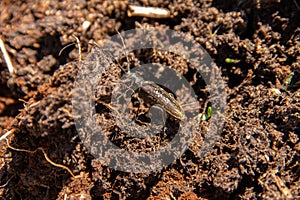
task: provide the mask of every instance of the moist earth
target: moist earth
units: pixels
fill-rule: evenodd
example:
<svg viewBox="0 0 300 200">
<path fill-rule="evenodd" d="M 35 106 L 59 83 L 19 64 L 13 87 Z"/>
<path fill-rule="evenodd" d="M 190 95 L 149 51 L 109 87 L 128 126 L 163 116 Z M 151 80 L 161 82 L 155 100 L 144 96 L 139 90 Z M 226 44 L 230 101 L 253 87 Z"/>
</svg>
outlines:
<svg viewBox="0 0 300 200">
<path fill-rule="evenodd" d="M 10 73 L 3 56 L 0 56 L 0 135 L 13 131 L 10 135 L 1 140 L 0 155 L 0 192 L 2 199 L 300 199 L 299 135 L 300 131 L 300 31 L 299 24 L 300 14 L 299 1 L 293 0 L 273 1 L 269 0 L 259 1 L 242 0 L 220 1 L 205 0 L 167 1 L 158 0 L 120 1 L 99 0 L 89 1 L 76 0 L 72 1 L 17 1 L 3 0 L 0 4 L 0 28 L 1 36 L 14 68 L 14 73 Z M 201 120 L 190 147 L 183 155 L 161 170 L 147 174 L 138 174 L 119 171 L 104 165 L 91 154 L 78 135 L 72 112 L 72 94 L 75 80 L 79 70 L 91 57 L 92 47 L 109 37 L 127 30 L 141 27 L 167 28 L 189 34 L 207 51 L 222 74 L 222 78 L 226 85 L 226 114 L 220 137 L 212 149 L 204 156 L 199 155 L 199 150 L 203 144 L 203 138 L 208 129 L 211 118 Z M 199 81 L 191 65 L 184 58 L 154 50 L 136 51 L 111 63 L 99 82 L 101 88 L 95 96 L 96 120 L 104 128 L 108 138 L 120 147 L 132 151 L 152 151 L 169 142 L 175 136 L 179 121 L 169 116 L 166 122 L 166 131 L 156 135 L 148 142 L 128 137 L 120 130 L 111 116 L 110 103 L 111 93 L 115 83 L 119 82 L 122 71 L 119 65 L 125 69 L 129 61 L 131 67 L 139 65 L 141 61 L 159 63 L 175 70 L 189 81 L 195 91 L 201 106 L 200 112 L 206 112 L 209 103 L 207 99 L 209 95 L 203 82 Z M 127 12 L 130 5 L 164 8 L 169 10 L 170 14 L 167 18 L 156 19 L 149 17 L 129 17 Z M 149 102 L 137 92 L 129 107 L 140 126 L 149 123 L 147 112 L 153 103 Z M 125 38 L 126 46 L 134 44 L 135 38 Z M 80 56 L 74 35 L 79 39 L 81 46 Z"/>
</svg>

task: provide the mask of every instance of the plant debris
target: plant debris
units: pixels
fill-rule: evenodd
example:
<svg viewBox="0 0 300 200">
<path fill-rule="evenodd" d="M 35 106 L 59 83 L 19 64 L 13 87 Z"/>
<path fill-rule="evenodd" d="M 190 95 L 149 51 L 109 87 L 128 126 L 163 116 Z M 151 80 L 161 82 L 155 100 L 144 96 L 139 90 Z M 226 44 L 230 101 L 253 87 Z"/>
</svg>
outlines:
<svg viewBox="0 0 300 200">
<path fill-rule="evenodd" d="M 300 13 L 295 0 L 281 1 L 218 1 L 205 0 L 169 1 L 129 1 L 125 0 L 65 1 L 12 1 L 8 0 L 0 2 L 0 25 L 1 38 L 5 43 L 6 55 L 0 54 L 0 155 L 0 196 L 5 199 L 187 199 L 299 199 L 300 169 L 299 161 L 300 149 L 299 135 L 300 131 L 300 40 L 299 21 Z M 142 62 L 155 62 L 171 68 L 186 78 L 195 91 L 201 105 L 207 105 L 199 111 L 206 115 L 199 125 L 189 149 L 183 155 L 161 171 L 148 174 L 132 174 L 111 169 L 92 156 L 80 139 L 76 130 L 72 110 L 72 92 L 77 73 L 90 53 L 91 42 L 101 43 L 111 35 L 139 27 L 153 27 L 168 28 L 190 34 L 210 55 L 222 73 L 222 77 L 226 84 L 227 99 L 225 122 L 220 139 L 204 158 L 199 152 L 203 144 L 203 138 L 208 131 L 210 119 L 217 111 L 205 102 L 208 93 L 202 85 L 200 79 L 184 58 L 154 50 L 129 52 L 131 66 L 138 66 Z M 109 100 L 114 83 L 118 82 L 122 73 L 115 61 L 102 75 L 104 80 L 99 80 L 101 95 L 95 95 L 96 115 L 97 121 L 105 128 L 107 136 L 117 145 L 135 151 L 145 149 L 150 151 L 168 143 L 177 127 L 176 120 L 167 119 L 166 132 L 155 136 L 152 142 L 127 137 L 114 123 L 111 115 Z M 146 117 L 140 113 L 148 111 L 147 103 L 136 104 L 138 97 L 133 99 L 130 108 L 141 123 L 148 123 Z M 163 18 L 153 15 L 158 7 L 164 10 Z M 74 42 L 74 34 L 80 42 L 79 52 L 75 45 L 68 45 Z M 118 61 L 121 66 L 126 66 L 126 57 L 121 57 Z M 126 45 L 134 45 L 134 38 L 126 38 Z M 137 8 L 152 8 L 151 12 L 141 11 Z M 13 64 L 13 69 L 7 62 L 7 55 Z M 28 151 L 14 151 L 9 146 Z M 5 142 L 6 138 L 11 141 L 8 146 Z"/>
</svg>

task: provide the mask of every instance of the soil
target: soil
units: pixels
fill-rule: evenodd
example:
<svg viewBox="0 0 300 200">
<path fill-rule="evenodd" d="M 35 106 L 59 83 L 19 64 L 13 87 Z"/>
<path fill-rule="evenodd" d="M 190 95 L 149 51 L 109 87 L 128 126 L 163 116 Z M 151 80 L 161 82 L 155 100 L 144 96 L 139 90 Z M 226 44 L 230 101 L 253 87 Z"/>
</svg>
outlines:
<svg viewBox="0 0 300 200">
<path fill-rule="evenodd" d="M 0 4 L 0 33 L 15 70 L 15 74 L 9 73 L 4 57 L 0 55 L 0 134 L 4 135 L 8 131 L 13 130 L 12 134 L 1 140 L 0 155 L 0 192 L 2 199 L 254 199 L 300 199 L 300 167 L 299 162 L 300 148 L 300 21 L 299 1 L 295 0 L 227 1 L 197 0 L 175 1 L 117 1 L 103 0 L 85 1 L 81 0 L 67 1 L 33 0 L 23 1 L 3 0 Z M 197 154 L 202 143 L 201 136 L 207 129 L 210 119 L 201 122 L 193 144 L 183 155 L 161 171 L 148 174 L 136 174 L 117 171 L 100 163 L 81 142 L 75 127 L 71 101 L 73 84 L 81 64 L 76 45 L 65 46 L 76 41 L 72 35 L 77 35 L 82 45 L 82 57 L 84 61 L 90 54 L 92 41 L 99 43 L 104 39 L 117 33 L 143 26 L 163 27 L 191 34 L 198 43 L 206 49 L 222 73 L 222 77 L 226 84 L 226 110 L 225 121 L 220 138 L 206 156 L 202 157 Z M 147 144 L 144 147 L 141 141 L 127 139 L 116 127 L 110 116 L 109 103 L 110 90 L 104 90 L 108 92 L 96 97 L 97 120 L 106 128 L 108 136 L 117 144 L 132 151 L 138 151 L 142 148 L 157 148 Z M 132 65 L 138 65 L 140 59 L 168 64 L 193 82 L 192 67 L 183 60 L 172 55 L 153 52 L 135 52 L 129 56 Z M 135 5 L 165 8 L 170 11 L 170 17 L 163 19 L 156 19 L 144 17 L 128 17 L 127 12 L 129 5 Z M 102 80 L 101 84 L 113 87 L 112 83 L 118 81 L 121 71 L 116 65 L 111 68 L 108 80 Z M 168 138 L 158 135 L 153 146 L 168 142 Z M 167 122 L 171 128 L 167 128 L 169 132 L 174 134 L 172 126 L 177 121 L 172 119 Z M 197 85 L 199 96 L 208 94 Z M 90 25 L 87 29 L 83 26 L 84 21 L 89 21 Z M 125 58 L 118 60 L 125 67 Z M 148 122 L 142 116 L 140 122 Z M 133 101 L 132 110 L 137 112 Z M 148 111 L 146 105 L 142 110 Z M 168 62 L 175 59 L 179 62 Z"/>
</svg>

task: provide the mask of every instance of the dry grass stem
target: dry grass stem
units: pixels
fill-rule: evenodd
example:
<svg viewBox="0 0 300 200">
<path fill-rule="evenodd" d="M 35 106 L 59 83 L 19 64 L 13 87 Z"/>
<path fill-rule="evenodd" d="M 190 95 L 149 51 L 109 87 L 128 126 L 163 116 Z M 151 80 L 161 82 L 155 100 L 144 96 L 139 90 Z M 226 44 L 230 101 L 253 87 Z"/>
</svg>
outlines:
<svg viewBox="0 0 300 200">
<path fill-rule="evenodd" d="M 78 46 L 78 47 L 79 61 L 82 61 L 82 56 L 81 47 L 81 43 L 78 37 L 74 35 L 72 35 L 75 39 Z"/>
<path fill-rule="evenodd" d="M 5 45 L 2 39 L 1 38 L 0 36 L 0 47 L 5 61 L 7 66 L 10 73 L 13 74 L 15 71 L 9 56 L 7 51 L 5 47 Z"/>
<path fill-rule="evenodd" d="M 128 11 L 128 17 L 140 17 L 157 18 L 169 18 L 170 16 L 170 11 L 166 9 L 162 8 L 148 7 L 136 6 L 130 5 Z"/>
<path fill-rule="evenodd" d="M 2 141 L 2 140 L 7 138 L 9 135 L 13 134 L 15 130 L 13 129 L 9 131 L 8 131 L 0 137 L 0 141 Z"/>
</svg>

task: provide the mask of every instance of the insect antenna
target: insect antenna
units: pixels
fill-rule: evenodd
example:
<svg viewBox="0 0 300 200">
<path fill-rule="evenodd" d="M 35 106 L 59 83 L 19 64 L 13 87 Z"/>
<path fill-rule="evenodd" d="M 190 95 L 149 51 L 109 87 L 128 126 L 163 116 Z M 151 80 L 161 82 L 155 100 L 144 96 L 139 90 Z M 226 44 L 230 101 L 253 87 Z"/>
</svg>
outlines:
<svg viewBox="0 0 300 200">
<path fill-rule="evenodd" d="M 61 56 L 62 52 L 69 47 L 73 45 L 77 45 L 75 44 L 77 43 L 73 42 L 65 46 L 59 51 L 58 56 Z"/>
<path fill-rule="evenodd" d="M 130 64 L 127 52 L 125 43 L 123 38 L 120 32 L 116 30 L 121 40 L 123 47 L 123 48 L 127 61 L 128 65 L 127 63 L 127 69 L 128 71 L 126 72 L 130 73 Z M 124 71 L 123 67 L 122 70 Z"/>
<path fill-rule="evenodd" d="M 79 61 L 82 61 L 82 56 L 81 47 L 81 43 L 78 37 L 74 35 L 71 35 L 75 38 L 76 42 L 76 43 L 74 42 L 70 44 L 69 44 L 64 47 L 59 51 L 58 56 L 61 56 L 62 52 L 69 47 L 73 45 L 76 45 L 77 43 L 78 47 Z"/>
</svg>

